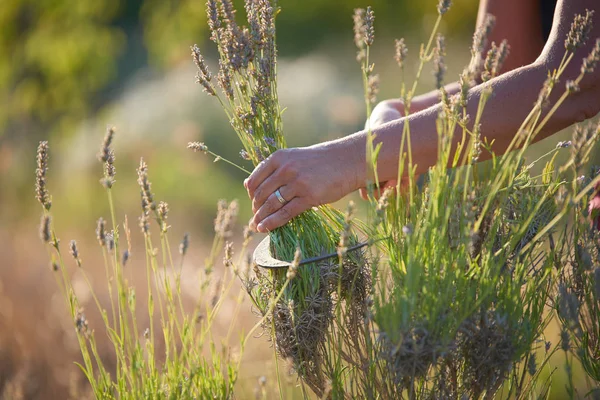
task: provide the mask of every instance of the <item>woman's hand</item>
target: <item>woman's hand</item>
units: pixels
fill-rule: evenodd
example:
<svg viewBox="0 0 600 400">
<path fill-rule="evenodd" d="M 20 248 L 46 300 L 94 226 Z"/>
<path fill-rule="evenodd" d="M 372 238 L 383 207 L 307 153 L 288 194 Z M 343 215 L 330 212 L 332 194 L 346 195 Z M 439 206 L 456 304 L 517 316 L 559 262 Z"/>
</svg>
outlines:
<svg viewBox="0 0 600 400">
<path fill-rule="evenodd" d="M 391 121 L 402 118 L 405 114 L 404 109 L 404 103 L 400 100 L 392 99 L 382 101 L 373 109 L 370 117 L 367 124 L 365 124 L 365 129 L 371 128 L 372 129 Z"/>
<path fill-rule="evenodd" d="M 391 121 L 402 118 L 404 114 L 404 103 L 400 100 L 394 99 L 390 99 L 379 102 L 373 110 L 369 119 L 365 125 L 365 129 L 371 128 L 372 129 Z M 385 182 L 380 182 L 379 190 L 374 193 L 375 198 L 378 198 L 388 187 L 397 187 L 397 180 L 390 180 Z M 368 190 L 364 187 L 360 187 L 359 192 L 360 196 L 365 200 L 368 200 Z"/>
<path fill-rule="evenodd" d="M 250 222 L 250 228 L 262 232 L 268 232 L 285 224 L 299 214 L 315 206 L 334 202 L 360 187 L 364 183 L 363 172 L 365 168 L 364 151 L 348 140 L 341 139 L 335 141 L 309 147 L 278 150 L 257 166 L 249 178 L 245 180 L 244 184 L 252 201 L 254 216 Z M 281 202 L 275 193 L 278 189 L 285 202 Z"/>
</svg>

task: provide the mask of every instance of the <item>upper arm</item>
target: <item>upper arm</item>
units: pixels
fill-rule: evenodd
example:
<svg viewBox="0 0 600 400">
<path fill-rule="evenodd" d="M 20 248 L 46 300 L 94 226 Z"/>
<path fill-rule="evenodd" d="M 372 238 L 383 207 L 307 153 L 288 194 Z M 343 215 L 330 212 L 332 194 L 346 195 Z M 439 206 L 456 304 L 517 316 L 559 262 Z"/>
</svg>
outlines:
<svg viewBox="0 0 600 400">
<path fill-rule="evenodd" d="M 587 42 L 580 48 L 576 52 L 575 59 L 579 60 L 587 56 L 593 47 L 596 39 L 600 37 L 600 5 L 598 0 L 558 0 L 550 36 L 544 48 L 540 58 L 546 62 L 560 62 L 565 52 L 564 42 L 571 28 L 572 23 L 576 14 L 585 15 L 587 10 L 593 11 L 592 26 Z"/>
<path fill-rule="evenodd" d="M 561 94 L 564 89 L 564 82 L 577 78 L 580 74 L 583 61 L 590 53 L 595 46 L 597 40 L 600 36 L 600 2 L 596 0 L 559 0 L 555 12 L 552 28 L 549 39 L 536 63 L 542 65 L 549 71 L 555 70 L 560 64 L 566 52 L 565 41 L 570 31 L 575 15 L 585 15 L 587 10 L 593 11 L 592 22 L 592 27 L 584 44 L 575 50 L 572 59 L 562 74 L 561 79 Z M 570 110 L 572 123 L 579 122 L 592 117 L 600 111 L 600 97 L 597 92 L 600 88 L 600 64 L 594 71 L 586 74 L 579 84 L 579 92 L 569 95 L 562 107 Z"/>
<path fill-rule="evenodd" d="M 486 14 L 492 14 L 496 19 L 495 26 L 490 35 L 488 46 L 492 42 L 498 44 L 505 38 L 510 46 L 510 53 L 502 67 L 503 73 L 534 62 L 540 54 L 544 46 L 544 42 L 541 19 L 540 0 L 480 0 L 477 22 L 478 26 L 483 23 Z"/>
</svg>

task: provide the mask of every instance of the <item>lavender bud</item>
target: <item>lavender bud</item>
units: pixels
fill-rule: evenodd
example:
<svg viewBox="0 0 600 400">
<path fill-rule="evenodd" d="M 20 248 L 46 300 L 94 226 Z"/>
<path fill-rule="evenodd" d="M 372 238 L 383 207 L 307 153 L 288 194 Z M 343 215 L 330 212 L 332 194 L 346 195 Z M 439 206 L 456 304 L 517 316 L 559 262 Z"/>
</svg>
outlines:
<svg viewBox="0 0 600 400">
<path fill-rule="evenodd" d="M 574 52 L 578 48 L 584 45 L 587 40 L 592 27 L 592 17 L 595 11 L 586 10 L 585 16 L 578 14 L 575 17 L 573 23 L 572 21 L 570 32 L 569 32 L 565 41 L 565 48 L 567 51 Z"/>
<path fill-rule="evenodd" d="M 48 215 L 43 215 L 41 219 L 40 228 L 40 236 L 43 242 L 45 243 L 49 243 L 51 239 L 51 217 Z"/>
<path fill-rule="evenodd" d="M 51 199 L 46 187 L 46 176 L 48 169 L 49 152 L 48 141 L 43 141 L 39 143 L 37 151 L 36 186 L 35 184 L 36 192 L 36 197 L 45 210 L 50 210 L 51 206 Z"/>
<path fill-rule="evenodd" d="M 208 147 L 202 142 L 189 142 L 187 148 L 192 150 L 195 152 L 203 152 L 206 154 L 207 150 L 208 152 Z"/>
<path fill-rule="evenodd" d="M 449 9 L 452 3 L 451 0 L 439 0 L 437 7 L 438 12 L 440 15 L 444 15 Z"/>
<path fill-rule="evenodd" d="M 185 233 L 181 243 L 180 242 L 179 251 L 182 256 L 184 256 L 186 254 L 189 247 L 189 233 Z"/>
<path fill-rule="evenodd" d="M 395 54 L 394 58 L 400 68 L 402 69 L 407 56 L 408 50 L 405 44 L 404 38 L 400 39 L 396 39 L 395 42 Z"/>
</svg>

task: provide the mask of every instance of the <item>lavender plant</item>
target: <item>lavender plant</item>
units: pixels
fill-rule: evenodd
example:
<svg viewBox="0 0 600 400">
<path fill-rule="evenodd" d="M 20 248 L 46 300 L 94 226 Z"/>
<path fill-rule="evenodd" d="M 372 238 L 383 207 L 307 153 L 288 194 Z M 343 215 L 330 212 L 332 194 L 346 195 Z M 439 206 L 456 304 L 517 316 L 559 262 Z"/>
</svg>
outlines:
<svg viewBox="0 0 600 400">
<path fill-rule="evenodd" d="M 109 304 L 105 304 L 94 291 L 80 249 L 75 240 L 70 241 L 68 249 L 76 268 L 71 267 L 55 230 L 51 214 L 51 201 L 46 182 L 49 155 L 48 142 L 41 142 L 37 151 L 36 195 L 43 209 L 40 231 L 41 238 L 49 252 L 57 284 L 69 310 L 80 347 L 83 364 L 78 364 L 90 384 L 91 394 L 98 399 L 129 399 L 152 398 L 160 399 L 231 398 L 238 374 L 240 358 L 225 350 L 219 351 L 212 336 L 212 324 L 232 286 L 233 275 L 226 272 L 220 284 L 215 285 L 210 273 L 214 259 L 231 233 L 237 212 L 236 203 L 220 207 L 215 226 L 216 234 L 211 255 L 201 277 L 198 290 L 208 297 L 207 288 L 213 286 L 210 300 L 191 308 L 185 306 L 181 285 L 181 271 L 189 246 L 189 236 L 185 235 L 179 249 L 179 260 L 171 251 L 168 238 L 168 205 L 164 202 L 157 202 L 152 192 L 146 163 L 142 159 L 138 171 L 142 210 L 139 225 L 143 238 L 146 272 L 147 288 L 137 287 L 126 278 L 125 267 L 130 267 L 132 254 L 131 234 L 127 219 L 121 224 L 117 221 L 113 198 L 116 172 L 114 163 L 115 155 L 112 145 L 116 130 L 108 128 L 98 157 L 103 165 L 104 173 L 101 182 L 106 189 L 111 217 L 108 223 L 103 217 L 97 221 L 96 235 L 104 263 Z M 103 324 L 94 327 L 88 320 L 82 303 L 76 294 L 72 277 L 76 272 L 84 277 Z M 147 299 L 146 323 L 137 319 L 140 315 L 138 295 L 145 292 Z M 100 337 L 108 337 L 110 345 L 108 357 L 101 353 L 98 341 Z M 150 225 L 155 221 L 158 230 Z"/>
<path fill-rule="evenodd" d="M 461 92 L 451 97 L 443 90 L 445 39 L 437 32 L 450 1 L 438 1 L 438 17 L 427 43 L 421 46 L 416 77 L 411 86 L 401 82 L 400 94 L 408 114 L 426 63 L 432 62 L 442 109 L 438 118 L 438 162 L 428 172 L 424 183 L 418 188 L 412 157 L 410 123 L 406 120 L 400 147 L 398 176 L 408 176 L 408 189 L 386 190 L 378 200 L 373 194 L 381 193 L 377 171 L 378 147 L 367 122 L 367 165 L 371 176 L 366 184 L 372 199 L 367 225 L 354 221 L 352 206 L 345 215 L 327 206 L 307 212 L 271 234 L 272 252 L 276 257 L 294 261 L 287 271 L 262 271 L 257 267 L 242 280 L 265 322 L 264 327 L 279 356 L 290 359 L 304 385 L 321 398 L 476 398 L 545 396 L 549 384 L 537 382 L 554 351 L 542 336 L 551 315 L 543 312 L 557 283 L 556 262 L 569 252 L 544 247 L 572 212 L 576 212 L 598 178 L 565 194 L 565 188 L 577 180 L 565 173 L 571 164 L 585 162 L 597 139 L 597 135 L 578 136 L 578 149 L 565 168 L 555 168 L 556 155 L 573 143 L 562 143 L 532 163 L 525 162 L 525 151 L 564 100 L 596 65 L 599 56 L 597 48 L 584 61 L 580 75 L 566 84 L 564 93 L 551 108 L 547 101 L 588 33 L 592 15 L 578 16 L 565 43 L 565 55 L 558 69 L 551 71 L 538 99 L 503 156 L 495 156 L 480 127 L 481 116 L 493 89 L 488 84 L 480 97 L 475 116 L 467 115 L 468 90 L 476 81 L 485 82 L 497 76 L 510 49 L 507 42 L 487 44 L 495 20 L 489 15 L 473 37 L 471 61 L 459 77 Z M 218 95 L 201 54 L 195 46 L 191 51 L 198 68 L 198 82 L 221 103 L 243 145 L 242 156 L 256 165 L 274 150 L 285 146 L 276 89 L 274 10 L 269 0 L 245 1 L 248 27 L 238 27 L 230 1 L 207 1 L 209 24 L 220 55 L 218 83 L 225 95 Z M 354 28 L 368 120 L 378 89 L 379 80 L 369 56 L 375 38 L 373 9 L 355 11 Z M 368 255 L 346 253 L 347 246 L 355 241 L 357 224 L 373 243 Z M 338 249 L 339 261 L 299 267 L 300 258 Z M 396 40 L 396 59 L 403 74 L 408 52 L 403 40 Z M 492 156 L 489 170 L 483 175 L 476 164 L 484 150 Z M 540 342 L 544 343 L 545 357 L 538 362 L 535 353 Z M 546 162 L 542 175 L 531 175 L 533 166 Z M 190 148 L 210 153 L 203 143 L 190 143 Z M 457 147 L 451 147 L 455 131 L 462 137 Z"/>
<path fill-rule="evenodd" d="M 399 176 L 408 175 L 409 192 L 396 196 L 387 190 L 379 200 L 372 199 L 371 235 L 388 238 L 378 250 L 386 268 L 374 268 L 372 275 L 375 282 L 373 316 L 382 368 L 392 384 L 380 387 L 383 398 L 445 398 L 511 396 L 526 397 L 536 390 L 544 394 L 548 386 L 537 386 L 538 369 L 532 352 L 549 319 L 543 310 L 557 278 L 551 267 L 560 253 L 546 250 L 543 245 L 565 216 L 581 204 L 590 186 L 573 191 L 566 201 L 557 202 L 554 198 L 561 188 L 577 180 L 554 167 L 555 154 L 571 144 L 563 143 L 533 163 L 525 164 L 524 153 L 544 125 L 585 74 L 594 69 L 597 49 L 585 60 L 580 75 L 567 83 L 564 93 L 542 119 L 550 95 L 566 66 L 573 58 L 573 52 L 586 38 L 576 32 L 588 32 L 592 17 L 590 12 L 585 16 L 578 16 L 565 43 L 566 54 L 560 67 L 550 74 L 537 102 L 503 157 L 494 155 L 489 144 L 483 139 L 479 121 L 492 89 L 488 86 L 480 98 L 471 129 L 466 111 L 466 92 L 473 81 L 480 79 L 485 82 L 496 75 L 508 51 L 506 42 L 491 46 L 485 57 L 482 53 L 494 19 L 489 15 L 474 37 L 471 62 L 460 77 L 462 91 L 451 98 L 441 89 L 442 110 L 438 117 L 438 162 L 429 171 L 422 190 L 417 191 L 411 152 L 409 120 L 405 122 L 399 158 Z M 421 47 L 417 78 L 408 91 L 402 82 L 401 94 L 408 113 L 424 63 L 433 60 L 437 87 L 443 81 L 443 42 L 435 32 L 449 2 L 439 1 L 439 15 L 427 45 Z M 371 40 L 366 32 L 359 46 L 368 116 L 372 90 L 369 83 L 374 75 L 368 57 Z M 580 135 L 579 148 L 573 153 L 584 163 L 597 139 L 595 135 Z M 367 149 L 373 180 L 371 192 L 377 191 L 377 149 L 369 139 Z M 482 177 L 474 164 L 483 150 L 492 154 L 491 169 Z M 397 42 L 396 59 L 402 69 L 407 50 L 401 40 Z M 543 176 L 530 176 L 532 166 L 547 160 Z M 463 135 L 455 151 L 451 139 L 457 131 Z M 365 16 L 362 24 L 368 26 L 369 10 L 356 13 Z M 397 193 L 403 192 L 399 182 Z"/>
<path fill-rule="evenodd" d="M 600 198 L 600 181 L 591 192 L 587 219 L 585 216 L 583 204 L 579 204 L 572 212 L 572 223 L 553 244 L 559 256 L 555 259 L 556 268 L 560 271 L 559 284 L 554 294 L 554 305 L 561 327 L 561 335 L 560 346 L 565 355 L 565 366 L 567 378 L 566 390 L 569 398 L 583 397 L 593 393 L 596 397 L 600 392 L 600 236 L 597 224 L 598 199 Z M 597 141 L 600 135 L 600 126 L 587 125 L 577 128 L 573 138 L 573 151 L 570 171 L 575 179 L 567 190 L 572 193 L 577 192 L 589 182 L 591 179 L 579 174 L 584 166 L 586 154 L 590 151 L 588 143 L 591 136 Z M 579 393 L 573 381 L 574 360 L 578 360 L 587 376 L 587 386 L 590 393 Z M 599 171 L 592 167 L 590 177 L 594 180 Z"/>
<path fill-rule="evenodd" d="M 245 0 L 245 8 L 248 26 L 242 27 L 236 21 L 236 12 L 230 0 L 209 0 L 206 4 L 211 37 L 219 52 L 219 71 L 215 82 L 197 45 L 192 47 L 192 56 L 197 67 L 197 82 L 203 86 L 205 92 L 218 100 L 242 144 L 241 157 L 256 166 L 276 150 L 286 147 L 281 117 L 282 112 L 277 93 L 276 67 L 275 20 L 279 8 L 268 0 Z M 324 368 L 329 358 L 327 344 L 336 302 L 331 298 L 334 292 L 343 299 L 348 297 L 353 282 L 357 279 L 361 282 L 368 280 L 361 254 L 343 256 L 341 263 L 314 263 L 290 270 L 255 271 L 253 277 L 245 278 L 245 285 L 261 315 L 266 317 L 265 330 L 274 342 L 279 355 L 293 360 L 293 364 L 306 383 L 317 393 L 323 394 L 326 386 Z M 344 249 L 357 242 L 356 234 L 343 227 L 348 225 L 343 213 L 329 206 L 321 206 L 305 212 L 286 225 L 270 233 L 271 253 L 276 258 L 289 261 L 335 252 L 339 245 Z M 191 149 L 215 155 L 202 143 L 189 143 Z M 230 163 L 247 172 L 243 167 L 226 159 Z M 266 312 L 271 306 L 275 307 L 274 313 Z M 271 302 L 278 296 L 277 305 Z M 219 85 L 222 95 L 215 89 Z"/>
</svg>

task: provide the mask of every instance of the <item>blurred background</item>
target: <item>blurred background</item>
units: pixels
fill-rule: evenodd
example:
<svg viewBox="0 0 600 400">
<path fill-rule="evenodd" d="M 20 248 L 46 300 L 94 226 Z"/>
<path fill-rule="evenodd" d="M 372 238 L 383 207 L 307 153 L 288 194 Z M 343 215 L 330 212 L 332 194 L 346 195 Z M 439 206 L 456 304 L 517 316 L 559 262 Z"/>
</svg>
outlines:
<svg viewBox="0 0 600 400">
<path fill-rule="evenodd" d="M 189 46 L 197 43 L 215 71 L 215 48 L 208 39 L 204 0 L 1 0 L 0 9 L 0 249 L 0 398 L 9 399 L 17 393 L 25 399 L 61 399 L 86 383 L 72 362 L 80 357 L 71 322 L 54 280 L 37 228 L 41 210 L 34 197 L 35 148 L 40 140 L 48 140 L 51 150 L 49 188 L 52 195 L 54 222 L 64 245 L 77 238 L 85 267 L 91 270 L 101 267 L 101 253 L 95 241 L 95 220 L 109 216 L 105 193 L 99 182 L 103 170 L 95 158 L 107 126 L 116 126 L 117 182 L 114 189 L 119 220 L 128 214 L 136 242 L 139 199 L 135 170 L 141 156 L 147 161 L 156 198 L 169 202 L 172 246 L 188 231 L 193 237 L 189 269 L 200 268 L 212 240 L 212 223 L 218 198 L 240 199 L 240 226 L 250 218 L 250 204 L 241 185 L 244 174 L 224 163 L 214 163 L 210 157 L 186 150 L 187 141 L 204 141 L 214 152 L 243 164 L 238 155 L 241 146 L 214 98 L 207 97 L 195 82 L 195 68 L 191 60 Z M 365 120 L 360 73 L 353 46 L 352 13 L 354 8 L 372 5 L 376 14 L 376 38 L 372 55 L 381 78 L 380 99 L 399 96 L 400 81 L 393 57 L 395 38 L 405 37 L 409 46 L 409 66 L 406 76 L 411 76 L 418 60 L 418 44 L 427 38 L 436 17 L 436 0 L 419 1 L 399 0 L 279 0 L 282 11 L 278 19 L 279 85 L 286 134 L 290 146 L 306 145 L 350 134 L 360 129 Z M 447 37 L 448 80 L 455 78 L 470 58 L 469 48 L 477 11 L 477 0 L 455 0 L 440 29 Z M 262 372 L 250 365 L 270 365 L 274 360 L 265 339 L 256 339 L 245 352 L 240 388 L 252 390 Z M 132 276 L 143 272 L 143 250 L 132 252 Z M 239 322 L 246 329 L 256 321 L 246 300 Z M 433 89 L 433 75 L 425 72 L 421 92 Z M 565 133 L 537 146 L 539 153 L 563 138 Z M 98 291 L 106 285 L 99 276 Z M 227 311 L 221 323 L 227 329 Z M 235 1 L 241 11 L 243 2 Z"/>
</svg>

